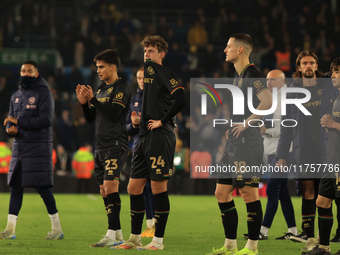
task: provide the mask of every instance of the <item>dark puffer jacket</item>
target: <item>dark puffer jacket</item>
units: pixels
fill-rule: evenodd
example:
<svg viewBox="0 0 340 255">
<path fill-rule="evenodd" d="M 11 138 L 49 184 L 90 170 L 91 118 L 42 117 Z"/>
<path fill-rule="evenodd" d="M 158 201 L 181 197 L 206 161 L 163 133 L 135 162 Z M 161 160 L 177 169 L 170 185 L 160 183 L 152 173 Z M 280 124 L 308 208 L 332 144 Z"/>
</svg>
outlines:
<svg viewBox="0 0 340 255">
<path fill-rule="evenodd" d="M 127 117 L 126 122 L 126 126 L 128 134 L 128 135 L 133 136 L 133 154 L 139 140 L 139 128 L 135 128 L 132 126 L 131 119 L 131 115 L 134 110 L 137 114 L 142 111 L 142 107 L 143 89 L 142 91 L 139 87 L 137 90 L 137 94 L 131 98 L 131 102 Z"/>
<path fill-rule="evenodd" d="M 53 181 L 52 154 L 53 147 L 52 140 L 52 127 L 54 108 L 54 101 L 51 93 L 48 88 L 46 80 L 40 76 L 29 86 L 22 84 L 19 85 L 19 89 L 13 94 L 11 98 L 9 115 L 18 119 L 17 127 L 18 131 L 13 144 L 12 155 L 8 177 L 8 183 L 10 186 L 13 175 L 21 163 L 22 187 L 53 187 Z M 8 128 L 14 124 L 9 122 L 6 127 Z"/>
</svg>

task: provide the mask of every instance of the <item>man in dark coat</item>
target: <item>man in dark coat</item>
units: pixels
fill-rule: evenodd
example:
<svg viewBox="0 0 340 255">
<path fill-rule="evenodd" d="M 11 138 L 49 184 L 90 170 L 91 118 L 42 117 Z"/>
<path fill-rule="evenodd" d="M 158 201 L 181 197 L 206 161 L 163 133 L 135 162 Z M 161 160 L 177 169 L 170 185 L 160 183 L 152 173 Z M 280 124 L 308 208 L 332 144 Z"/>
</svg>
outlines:
<svg viewBox="0 0 340 255">
<path fill-rule="evenodd" d="M 52 150 L 52 124 L 54 109 L 54 103 L 52 95 L 48 88 L 46 80 L 43 77 L 39 76 L 38 67 L 34 61 L 28 60 L 23 63 L 20 73 L 20 82 L 19 89 L 12 95 L 10 105 L 9 117 L 4 120 L 6 131 L 11 137 L 15 137 L 8 176 L 8 185 L 11 186 L 11 193 L 7 226 L 4 232 L 0 232 L 0 239 L 16 239 L 15 233 L 16 223 L 22 203 L 24 187 L 35 187 L 45 203 L 52 225 L 52 231 L 44 238 L 49 239 L 63 239 L 64 236 L 61 227 L 54 197 L 50 189 L 53 185 Z"/>
<path fill-rule="evenodd" d="M 139 132 L 140 116 L 142 109 L 142 102 L 144 83 L 143 81 L 144 77 L 144 68 L 140 68 L 137 72 L 136 76 L 138 85 L 137 94 L 131 98 L 131 102 L 128 113 L 126 121 L 126 126 L 128 133 L 128 135 L 133 136 L 133 153 L 139 140 Z"/>
</svg>

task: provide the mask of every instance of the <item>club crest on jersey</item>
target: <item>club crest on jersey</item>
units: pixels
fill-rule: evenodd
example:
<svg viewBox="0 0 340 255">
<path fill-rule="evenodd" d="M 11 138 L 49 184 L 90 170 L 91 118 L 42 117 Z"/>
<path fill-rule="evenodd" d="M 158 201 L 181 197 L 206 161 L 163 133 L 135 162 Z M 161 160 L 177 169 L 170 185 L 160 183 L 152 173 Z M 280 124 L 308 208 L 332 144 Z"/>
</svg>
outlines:
<svg viewBox="0 0 340 255">
<path fill-rule="evenodd" d="M 322 89 L 320 89 L 317 91 L 317 95 L 320 96 L 321 96 L 322 92 Z"/>
<path fill-rule="evenodd" d="M 35 103 L 35 98 L 34 97 L 30 97 L 28 101 L 28 103 L 32 105 L 33 104 Z"/>
<path fill-rule="evenodd" d="M 255 176 L 253 176 L 251 180 L 251 183 L 258 184 L 260 182 L 260 178 Z"/>
<path fill-rule="evenodd" d="M 15 101 L 15 103 L 18 103 L 19 102 L 19 98 L 16 98 Z"/>
<path fill-rule="evenodd" d="M 106 90 L 107 95 L 108 94 L 112 94 L 111 93 L 113 89 L 113 87 L 112 87 Z"/>
<path fill-rule="evenodd" d="M 257 88 L 257 89 L 261 87 L 262 85 L 262 84 L 260 80 L 256 80 L 254 83 L 255 88 Z"/>
<path fill-rule="evenodd" d="M 139 103 L 138 105 L 138 102 L 135 102 L 134 107 L 138 107 Z"/>
<path fill-rule="evenodd" d="M 120 99 L 120 101 L 123 97 L 123 93 L 122 92 L 118 92 L 116 95 L 116 99 Z"/>
<path fill-rule="evenodd" d="M 154 75 L 155 73 L 154 68 L 153 70 L 152 66 L 149 66 L 147 69 L 148 74 L 150 75 Z"/>
<path fill-rule="evenodd" d="M 170 81 L 171 85 L 172 83 L 172 88 L 173 88 L 179 85 L 179 82 L 174 78 L 173 77 Z"/>
</svg>

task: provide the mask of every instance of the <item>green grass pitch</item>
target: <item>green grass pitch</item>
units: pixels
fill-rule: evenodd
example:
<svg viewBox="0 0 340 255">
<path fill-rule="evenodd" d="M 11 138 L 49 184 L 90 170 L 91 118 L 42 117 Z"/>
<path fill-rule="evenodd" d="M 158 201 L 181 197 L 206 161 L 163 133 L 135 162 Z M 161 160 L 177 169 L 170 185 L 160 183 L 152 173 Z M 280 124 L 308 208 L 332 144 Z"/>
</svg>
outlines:
<svg viewBox="0 0 340 255">
<path fill-rule="evenodd" d="M 165 251 L 111 250 L 107 248 L 90 248 L 89 245 L 98 241 L 106 233 L 107 221 L 102 199 L 99 195 L 55 194 L 65 238 L 64 240 L 45 240 L 44 238 L 51 229 L 51 223 L 39 194 L 25 194 L 22 208 L 18 220 L 16 232 L 17 240 L 0 240 L 0 254 L 30 254 L 34 255 L 39 254 L 131 254 L 151 254 L 155 253 L 170 254 L 205 254 L 211 251 L 212 247 L 221 247 L 224 243 L 224 235 L 220 218 L 220 214 L 216 199 L 212 196 L 170 196 L 171 209 L 165 236 Z M 269 232 L 269 240 L 259 241 L 259 255 L 277 255 L 300 254 L 303 244 L 285 240 L 276 241 L 275 237 L 281 236 L 287 229 L 280 207 Z M 239 249 L 245 245 L 246 241 L 241 234 L 247 233 L 246 216 L 246 207 L 241 198 L 237 197 L 235 201 L 239 217 L 238 235 L 237 240 Z M 121 221 L 124 238 L 128 238 L 130 233 L 129 200 L 128 195 L 122 195 Z M 0 193 L 0 230 L 4 230 L 7 220 L 9 194 Z M 298 229 L 301 225 L 301 198 L 293 198 L 295 212 Z M 340 249 L 340 244 L 331 244 L 333 254 Z M 152 238 L 141 238 L 144 245 L 150 242 Z M 331 234 L 334 234 L 337 224 L 336 218 Z M 262 206 L 265 211 L 266 199 L 262 199 Z M 335 216 L 336 205 L 333 213 Z"/>
</svg>

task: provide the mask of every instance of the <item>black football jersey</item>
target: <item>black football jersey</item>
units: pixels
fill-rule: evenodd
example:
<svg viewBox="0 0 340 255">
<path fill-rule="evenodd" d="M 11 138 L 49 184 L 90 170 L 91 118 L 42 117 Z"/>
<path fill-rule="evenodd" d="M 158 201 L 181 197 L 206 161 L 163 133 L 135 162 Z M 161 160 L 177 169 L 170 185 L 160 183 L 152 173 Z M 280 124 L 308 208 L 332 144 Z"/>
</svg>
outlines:
<svg viewBox="0 0 340 255">
<path fill-rule="evenodd" d="M 183 89 L 184 90 L 183 86 L 179 83 L 177 78 L 174 72 L 170 69 L 154 62 L 149 60 L 147 60 L 144 65 L 144 86 L 142 106 L 141 120 L 140 125 L 140 136 L 147 134 L 148 132 L 147 126 L 150 119 L 157 120 L 161 120 L 162 118 L 168 111 L 173 102 L 172 94 L 179 89 Z M 168 130 L 173 132 L 174 120 L 172 120 L 164 124 L 161 128 Z"/>
<path fill-rule="evenodd" d="M 338 166 L 339 168 L 340 160 L 340 132 L 336 129 L 332 129 L 328 128 L 329 135 L 328 139 L 327 150 L 327 157 L 326 155 L 327 161 L 325 161 L 329 164 L 338 164 L 337 168 Z M 333 106 L 332 113 L 332 119 L 336 122 L 340 123 L 340 95 L 335 101 Z"/>
<path fill-rule="evenodd" d="M 96 110 L 95 128 L 96 130 L 95 134 L 96 138 L 96 149 L 108 149 L 114 145 L 118 145 L 120 142 L 124 149 L 128 149 L 128 136 L 126 128 L 126 119 L 131 100 L 131 93 L 129 87 L 126 82 L 119 78 L 113 84 L 107 85 L 105 83 L 100 86 L 99 87 L 95 95 L 96 99 L 102 104 L 108 107 L 112 107 L 113 103 L 124 108 L 124 112 L 120 114 L 118 121 L 114 122 L 108 119 L 98 110 Z M 91 105 L 91 107 L 96 107 Z"/>
<path fill-rule="evenodd" d="M 261 74 L 259 70 L 252 64 L 247 64 L 239 75 L 236 71 L 233 84 L 243 91 L 244 99 L 244 115 L 233 115 L 231 118 L 233 123 L 238 122 L 242 122 L 246 119 L 252 115 L 248 107 L 247 98 L 248 93 L 247 90 L 249 86 L 253 88 L 252 92 L 253 106 L 256 109 L 260 103 L 260 101 L 257 96 L 264 90 L 268 89 L 265 82 L 265 79 L 261 78 Z M 253 121 L 250 125 L 254 125 Z M 233 108 L 232 111 L 233 113 Z"/>
<path fill-rule="evenodd" d="M 319 163 L 321 160 L 320 148 L 321 144 L 321 138 L 320 140 L 321 132 L 320 116 L 321 104 L 322 84 L 318 83 L 314 86 L 310 87 L 306 87 L 302 85 L 303 88 L 309 90 L 311 94 L 311 99 L 307 102 L 302 105 L 313 115 L 305 115 L 303 118 L 304 133 L 303 134 L 303 145 L 305 149 L 303 151 L 303 163 L 306 164 Z"/>
</svg>

